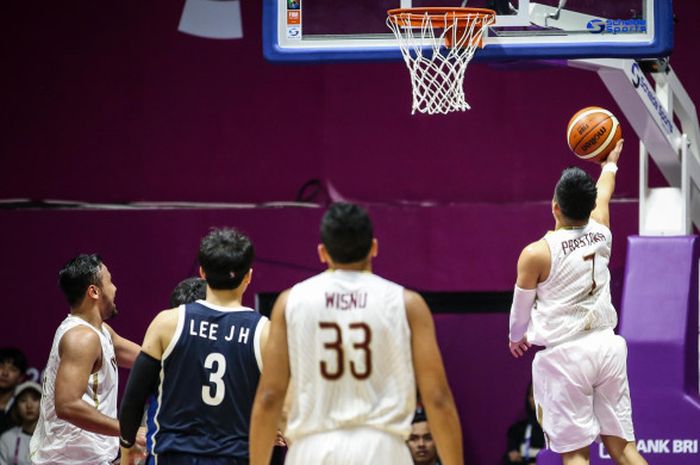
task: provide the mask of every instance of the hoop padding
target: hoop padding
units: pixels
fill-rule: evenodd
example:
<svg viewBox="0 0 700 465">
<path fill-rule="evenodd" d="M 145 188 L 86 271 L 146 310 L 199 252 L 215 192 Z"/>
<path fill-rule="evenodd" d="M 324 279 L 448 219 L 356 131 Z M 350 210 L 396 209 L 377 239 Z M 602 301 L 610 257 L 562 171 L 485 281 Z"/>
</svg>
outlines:
<svg viewBox="0 0 700 465">
<path fill-rule="evenodd" d="M 394 33 L 411 76 L 413 100 L 411 113 L 443 114 L 471 109 L 465 98 L 463 84 L 467 67 L 478 47 L 483 47 L 483 38 L 488 26 L 495 23 L 496 14 L 493 10 L 477 8 L 450 8 L 426 7 L 396 9 L 388 10 L 386 24 Z"/>
</svg>

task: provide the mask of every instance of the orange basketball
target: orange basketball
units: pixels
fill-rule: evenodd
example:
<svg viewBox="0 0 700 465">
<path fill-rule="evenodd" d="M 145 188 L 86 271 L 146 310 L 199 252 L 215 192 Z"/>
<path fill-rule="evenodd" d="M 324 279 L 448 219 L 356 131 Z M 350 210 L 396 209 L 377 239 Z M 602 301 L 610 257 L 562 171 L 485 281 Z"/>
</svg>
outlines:
<svg viewBox="0 0 700 465">
<path fill-rule="evenodd" d="M 579 158 L 599 163 L 605 160 L 621 137 L 621 128 L 618 120 L 611 112 L 600 107 L 592 106 L 582 109 L 572 116 L 567 127 L 567 139 L 569 147 Z"/>
</svg>

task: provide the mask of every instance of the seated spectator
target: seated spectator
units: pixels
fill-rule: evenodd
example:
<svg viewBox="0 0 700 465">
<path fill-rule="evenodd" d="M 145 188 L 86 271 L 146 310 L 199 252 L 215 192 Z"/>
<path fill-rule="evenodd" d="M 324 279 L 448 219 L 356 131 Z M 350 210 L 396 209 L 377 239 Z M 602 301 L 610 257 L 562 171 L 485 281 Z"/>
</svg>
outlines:
<svg viewBox="0 0 700 465">
<path fill-rule="evenodd" d="M 407 442 L 414 464 L 427 465 L 439 465 L 439 460 L 435 443 L 432 437 L 426 415 L 422 408 L 418 408 L 412 422 L 412 428 Z"/>
<path fill-rule="evenodd" d="M 0 434 L 10 429 L 15 425 L 10 416 L 9 412 L 14 396 L 15 389 L 24 379 L 25 373 L 27 369 L 27 360 L 24 354 L 19 350 L 15 348 L 2 348 L 0 351 Z"/>
<path fill-rule="evenodd" d="M 532 388 L 532 382 L 528 387 L 525 405 L 526 409 L 526 418 L 514 424 L 508 429 L 507 438 L 507 452 L 504 461 L 504 465 L 528 465 L 536 463 L 536 457 L 539 452 L 545 445 L 544 434 L 537 420 L 534 398 Z"/>
<path fill-rule="evenodd" d="M 41 386 L 33 381 L 28 381 L 17 386 L 15 392 L 14 400 L 11 410 L 12 416 L 16 418 L 19 425 L 8 430 L 0 436 L 0 465 L 31 465 L 29 454 L 29 442 L 38 422 L 41 393 Z"/>
</svg>

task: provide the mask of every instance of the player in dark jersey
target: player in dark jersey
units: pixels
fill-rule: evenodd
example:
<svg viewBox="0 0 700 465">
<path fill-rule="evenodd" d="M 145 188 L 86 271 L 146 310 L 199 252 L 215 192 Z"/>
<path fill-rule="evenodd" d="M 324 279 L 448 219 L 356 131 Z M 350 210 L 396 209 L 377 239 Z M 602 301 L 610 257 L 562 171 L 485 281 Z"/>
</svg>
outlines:
<svg viewBox="0 0 700 465">
<path fill-rule="evenodd" d="M 129 463 L 135 433 L 140 423 L 145 401 L 150 391 L 156 388 L 158 407 L 154 419 L 153 452 L 158 464 L 186 464 L 239 465 L 248 463 L 248 431 L 252 405 L 260 374 L 261 350 L 267 336 L 267 319 L 252 309 L 241 306 L 241 300 L 252 276 L 253 245 L 246 236 L 232 229 L 215 229 L 202 240 L 199 253 L 200 273 L 207 282 L 206 299 L 161 312 L 153 321 L 147 331 L 141 353 L 130 375 L 120 412 L 122 464 Z"/>
</svg>

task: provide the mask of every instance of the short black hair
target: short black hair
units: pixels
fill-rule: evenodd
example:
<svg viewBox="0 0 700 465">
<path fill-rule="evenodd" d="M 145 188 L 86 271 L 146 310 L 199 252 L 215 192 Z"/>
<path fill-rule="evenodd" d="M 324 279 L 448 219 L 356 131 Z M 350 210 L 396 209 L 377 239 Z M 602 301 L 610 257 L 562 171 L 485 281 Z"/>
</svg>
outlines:
<svg viewBox="0 0 700 465">
<path fill-rule="evenodd" d="M 357 262 L 367 257 L 371 249 L 374 236 L 372 223 L 366 210 L 358 205 L 350 203 L 338 202 L 331 205 L 322 218 L 320 229 L 321 241 L 330 256 L 335 262 L 344 264 Z"/>
<path fill-rule="evenodd" d="M 12 347 L 5 347 L 0 349 L 0 364 L 9 363 L 13 365 L 23 374 L 26 372 L 28 365 L 27 359 L 24 353 L 20 350 L 16 348 Z"/>
<path fill-rule="evenodd" d="M 169 300 L 169 304 L 171 308 L 194 302 L 194 301 L 206 298 L 206 282 L 204 279 L 196 277 L 191 277 L 183 280 L 174 288 Z"/>
<path fill-rule="evenodd" d="M 207 284 L 213 289 L 222 290 L 231 290 L 237 288 L 250 269 L 254 258 L 254 249 L 251 240 L 244 234 L 232 228 L 215 228 L 201 240 L 198 258 L 199 262 L 205 272 Z"/>
<path fill-rule="evenodd" d="M 63 292 L 70 306 L 75 307 L 81 303 L 89 286 L 92 285 L 101 286 L 100 275 L 103 263 L 100 256 L 96 254 L 81 254 L 67 262 L 59 272 L 59 286 Z"/>
<path fill-rule="evenodd" d="M 415 413 L 411 423 L 413 424 L 421 422 L 427 422 L 427 416 L 424 409 L 422 407 L 418 407 L 415 411 Z"/>
<path fill-rule="evenodd" d="M 563 171 L 555 189 L 555 198 L 563 215 L 567 218 L 573 220 L 587 220 L 591 212 L 595 207 L 597 194 L 597 189 L 594 181 L 590 175 L 583 170 L 577 167 L 569 167 Z"/>
</svg>

